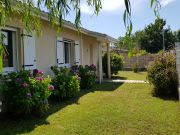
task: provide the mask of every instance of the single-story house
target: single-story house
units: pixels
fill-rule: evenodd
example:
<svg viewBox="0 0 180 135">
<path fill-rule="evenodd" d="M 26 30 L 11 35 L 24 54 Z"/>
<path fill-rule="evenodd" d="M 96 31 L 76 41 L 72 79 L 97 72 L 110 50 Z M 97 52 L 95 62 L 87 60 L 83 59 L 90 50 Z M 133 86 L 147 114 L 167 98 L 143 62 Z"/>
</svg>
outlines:
<svg viewBox="0 0 180 135">
<path fill-rule="evenodd" d="M 105 34 L 100 33 L 81 28 L 81 31 L 79 33 L 73 24 L 69 22 L 65 21 L 62 32 L 58 34 L 57 31 L 58 26 L 52 26 L 48 20 L 48 14 L 44 12 L 41 12 L 42 30 L 42 35 L 36 36 L 35 34 L 27 33 L 22 24 L 20 20 L 20 16 L 15 16 L 7 22 L 6 26 L 0 30 L 8 37 L 3 41 L 7 45 L 7 49 L 9 53 L 4 59 L 3 63 L 4 67 L 3 68 L 5 73 L 6 73 L 23 69 L 29 70 L 38 69 L 43 70 L 46 75 L 51 75 L 52 73 L 50 67 L 56 65 L 59 67 L 65 67 L 63 66 L 69 67 L 75 64 L 80 65 L 86 65 L 95 64 L 97 67 L 97 75 L 100 83 L 103 79 L 102 62 L 102 48 L 106 48 L 109 57 L 107 58 L 108 64 L 108 69 L 109 77 L 111 77 L 110 60 L 110 44 L 117 40 Z"/>
</svg>

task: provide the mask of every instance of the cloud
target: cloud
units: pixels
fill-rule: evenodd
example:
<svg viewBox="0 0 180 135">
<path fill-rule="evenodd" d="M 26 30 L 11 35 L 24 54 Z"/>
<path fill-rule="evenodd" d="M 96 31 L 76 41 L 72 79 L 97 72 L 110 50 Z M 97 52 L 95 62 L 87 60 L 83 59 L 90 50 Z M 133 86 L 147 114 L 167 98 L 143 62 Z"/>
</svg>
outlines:
<svg viewBox="0 0 180 135">
<path fill-rule="evenodd" d="M 176 0 L 160 0 L 160 3 L 162 7 L 164 7 L 171 3 L 175 1 Z"/>
<path fill-rule="evenodd" d="M 101 12 L 112 12 L 124 10 L 124 0 L 102 0 L 102 8 Z M 94 10 L 93 8 L 88 6 L 84 0 L 81 4 L 81 11 L 84 13 L 89 14 L 93 14 Z"/>
</svg>

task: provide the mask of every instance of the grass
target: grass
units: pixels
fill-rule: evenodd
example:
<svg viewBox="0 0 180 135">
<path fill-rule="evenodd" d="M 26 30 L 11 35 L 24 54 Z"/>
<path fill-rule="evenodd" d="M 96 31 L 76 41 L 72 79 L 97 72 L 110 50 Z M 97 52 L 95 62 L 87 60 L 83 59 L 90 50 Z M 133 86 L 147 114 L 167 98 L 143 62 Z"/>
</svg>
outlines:
<svg viewBox="0 0 180 135">
<path fill-rule="evenodd" d="M 124 80 L 147 80 L 147 72 L 141 72 L 135 73 L 132 71 L 121 71 L 117 74 L 119 75 L 115 75 L 112 77 Z"/>
<path fill-rule="evenodd" d="M 40 119 L 35 118 L 23 120 L 10 120 L 5 119 L 0 122 L 0 134 L 5 135 L 23 134 L 34 135 L 101 135 L 134 135 L 138 134 L 145 135 L 157 134 L 162 135 L 176 135 L 180 134 L 180 103 L 176 101 L 170 100 L 165 100 L 154 97 L 152 97 L 151 92 L 151 88 L 149 84 L 131 84 L 105 83 L 101 85 L 97 84 L 92 90 L 88 91 L 81 92 L 80 96 L 76 99 L 64 103 L 60 103 L 50 106 L 49 112 L 47 116 Z"/>
</svg>

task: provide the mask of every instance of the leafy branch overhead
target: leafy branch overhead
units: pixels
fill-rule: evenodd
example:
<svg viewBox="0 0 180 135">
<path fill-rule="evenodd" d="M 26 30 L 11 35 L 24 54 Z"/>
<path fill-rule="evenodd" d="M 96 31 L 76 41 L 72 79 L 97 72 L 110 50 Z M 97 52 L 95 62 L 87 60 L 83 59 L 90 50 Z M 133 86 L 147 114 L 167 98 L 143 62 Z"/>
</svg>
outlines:
<svg viewBox="0 0 180 135">
<path fill-rule="evenodd" d="M 131 18 L 131 12 L 132 14 L 131 8 L 131 4 L 130 0 L 124 0 L 125 5 L 125 9 L 123 17 L 124 22 L 126 30 L 127 30 L 126 35 L 129 36 L 130 36 L 132 32 L 133 26 Z M 151 8 L 154 8 L 154 13 L 157 18 L 159 18 L 159 10 L 161 7 L 159 0 L 151 0 Z"/>
<path fill-rule="evenodd" d="M 25 28 L 29 31 L 36 29 L 40 26 L 40 20 L 41 16 L 40 11 L 46 9 L 48 13 L 48 17 L 49 21 L 53 24 L 55 23 L 59 24 L 60 29 L 63 25 L 63 19 L 74 10 L 75 14 L 74 23 L 77 29 L 79 29 L 81 25 L 81 10 L 80 6 L 81 4 L 81 0 L 30 0 L 0 0 L 0 26 L 3 27 L 8 19 L 12 16 L 14 9 L 18 13 L 22 15 L 22 22 Z M 123 18 L 125 26 L 127 30 L 127 34 L 130 35 L 132 31 L 131 11 L 131 5 L 130 0 L 124 0 L 125 8 L 124 14 Z M 102 0 L 86 0 L 86 2 L 88 6 L 93 8 L 94 10 L 94 14 L 97 15 L 103 7 L 102 6 Z M 160 7 L 159 0 L 151 0 L 151 7 L 153 7 L 155 12 L 155 15 L 158 16 L 158 11 Z"/>
<path fill-rule="evenodd" d="M 59 28 L 61 28 L 63 24 L 63 20 L 71 11 L 75 12 L 76 15 L 74 19 L 74 23 L 77 29 L 79 29 L 81 24 L 81 15 L 80 0 L 33 0 L 15 0 L 17 1 L 9 0 L 0 0 L 0 26 L 3 27 L 10 16 L 12 16 L 14 10 L 16 10 L 17 13 L 21 14 L 22 18 L 22 22 L 24 26 L 28 31 L 33 30 L 39 26 L 40 24 L 40 20 L 37 18 L 41 18 L 40 10 L 41 11 L 45 9 L 48 13 L 48 20 L 53 24 L 57 23 L 58 25 L 59 23 Z M 94 13 L 97 15 L 102 7 L 101 2 L 101 0 L 87 0 L 87 4 L 94 9 Z"/>
</svg>

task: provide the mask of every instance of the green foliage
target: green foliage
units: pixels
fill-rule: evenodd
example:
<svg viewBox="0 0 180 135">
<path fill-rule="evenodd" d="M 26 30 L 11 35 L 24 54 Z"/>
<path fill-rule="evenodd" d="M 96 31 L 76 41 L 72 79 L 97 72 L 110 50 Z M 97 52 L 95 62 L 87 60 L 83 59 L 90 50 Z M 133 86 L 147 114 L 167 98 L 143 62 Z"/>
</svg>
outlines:
<svg viewBox="0 0 180 135">
<path fill-rule="evenodd" d="M 174 32 L 175 38 L 175 40 L 176 42 L 180 42 L 180 28 L 179 30 Z"/>
<path fill-rule="evenodd" d="M 132 69 L 134 73 L 137 73 L 138 71 L 138 64 L 136 63 L 133 67 L 133 69 Z"/>
<path fill-rule="evenodd" d="M 155 24 L 150 24 L 146 27 L 145 28 L 142 32 L 143 33 L 138 39 L 138 41 L 140 45 L 141 49 L 146 50 L 148 52 L 152 53 L 156 53 L 161 50 L 163 49 L 163 39 L 162 32 L 163 28 L 166 24 L 166 21 L 162 19 L 156 19 L 154 23 Z M 172 32 L 169 27 L 169 29 L 166 29 L 164 34 L 165 38 L 165 47 L 167 51 L 170 48 L 174 47 L 175 38 Z"/>
<path fill-rule="evenodd" d="M 79 76 L 80 84 L 80 88 L 83 89 L 88 89 L 93 87 L 96 81 L 96 66 L 93 64 L 89 66 L 88 65 L 84 66 L 80 65 L 81 66 L 73 66 L 71 69 L 72 73 Z"/>
<path fill-rule="evenodd" d="M 55 89 L 52 94 L 52 98 L 54 98 L 62 100 L 71 98 L 77 96 L 77 95 L 80 90 L 80 86 L 79 86 L 80 84 L 79 79 L 77 75 L 72 74 L 71 70 L 67 68 L 59 68 L 55 66 L 56 67 L 52 67 L 52 71 L 54 72 L 55 76 L 52 81 L 53 86 L 54 84 Z"/>
<path fill-rule="evenodd" d="M 144 50 L 149 53 L 156 53 L 161 50 L 163 49 L 163 36 L 162 34 L 163 28 L 166 24 L 166 21 L 162 19 L 158 18 L 157 18 L 154 23 L 149 24 L 149 25 L 142 30 L 141 31 L 137 31 L 129 36 L 125 36 L 124 38 L 120 38 L 117 44 L 120 45 L 122 42 L 123 40 L 123 44 L 122 47 L 128 50 L 129 50 L 129 52 L 134 53 L 130 51 L 132 51 L 135 49 L 133 48 L 139 48 L 139 50 Z M 169 27 L 167 30 L 166 28 L 164 33 L 165 41 L 165 46 L 166 50 L 168 50 L 174 47 L 175 41 L 179 40 L 178 39 L 178 32 L 173 33 Z M 134 54 L 130 54 L 132 55 Z"/>
<path fill-rule="evenodd" d="M 163 53 L 165 54 L 160 55 L 154 62 L 149 65 L 148 70 L 148 76 L 149 82 L 153 84 L 154 88 L 153 93 L 155 96 L 172 96 L 176 97 L 178 96 L 178 92 L 177 88 L 178 84 L 178 77 L 176 69 L 176 59 L 174 54 L 167 53 Z"/>
<path fill-rule="evenodd" d="M 112 53 L 111 51 L 110 56 L 111 62 L 110 60 L 111 64 L 110 62 L 111 68 L 111 74 L 115 74 L 115 76 L 118 72 L 118 71 L 122 70 L 123 66 L 124 60 L 123 56 L 119 55 L 115 53 Z M 108 76 L 107 61 L 107 52 L 103 57 L 102 64 L 103 62 L 103 70 L 106 75 L 107 76 Z"/>
<path fill-rule="evenodd" d="M 91 65 L 91 66 L 86 65 L 85 67 L 81 66 L 79 66 L 79 75 L 81 79 L 80 87 L 83 89 L 92 88 L 96 81 L 96 76 L 95 71 L 96 73 L 96 69 L 95 65 Z"/>
<path fill-rule="evenodd" d="M 1 80 L 2 82 L 0 90 L 2 91 L 3 97 L 3 102 L 7 108 L 7 112 L 9 115 L 16 116 L 25 115 L 29 115 L 33 113 L 40 115 L 45 112 L 48 108 L 48 98 L 51 94 L 51 89 L 49 88 L 53 86 L 50 85 L 51 80 L 49 77 L 45 77 L 43 76 L 43 72 L 41 71 L 36 70 L 36 71 L 37 72 L 32 74 L 30 71 L 26 71 L 14 72 L 4 76 L 2 76 Z"/>
<path fill-rule="evenodd" d="M 141 56 L 146 55 L 148 54 L 146 50 L 140 50 L 140 52 L 139 52 Z"/>
</svg>

